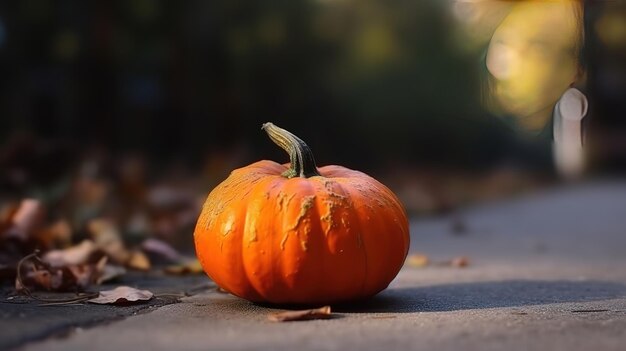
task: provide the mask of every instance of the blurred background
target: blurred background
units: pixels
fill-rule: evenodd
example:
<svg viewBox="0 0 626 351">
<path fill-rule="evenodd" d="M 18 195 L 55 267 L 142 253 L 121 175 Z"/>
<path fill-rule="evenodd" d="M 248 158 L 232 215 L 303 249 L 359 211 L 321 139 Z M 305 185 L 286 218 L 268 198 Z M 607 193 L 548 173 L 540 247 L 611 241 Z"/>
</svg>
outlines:
<svg viewBox="0 0 626 351">
<path fill-rule="evenodd" d="M 450 211 L 469 204 L 511 196 L 561 182 L 554 169 L 550 139 L 510 127 L 484 99 L 484 80 L 497 70 L 485 64 L 497 32 L 504 33 L 504 41 L 526 37 L 504 25 L 513 13 L 532 24 L 561 17 L 559 13 L 532 15 L 517 9 L 524 1 L 454 0 L 384 1 L 362 0 L 241 1 L 231 0 L 200 1 L 126 0 L 122 1 L 26 0 L 0 3 L 0 222 L 5 232 L 37 232 L 35 244 L 5 251 L 4 256 L 27 254 L 32 247 L 64 248 L 107 228 L 114 228 L 129 248 L 154 238 L 185 252 L 191 250 L 193 228 L 200 207 L 209 190 L 228 175 L 231 170 L 264 158 L 286 163 L 289 157 L 271 143 L 259 127 L 269 120 L 303 138 L 314 151 L 318 165 L 337 164 L 367 172 L 385 183 L 400 196 L 412 216 L 424 216 Z M 549 27 L 550 31 L 577 38 L 567 55 L 551 54 L 550 46 L 536 46 L 522 73 L 552 83 L 550 74 L 540 70 L 541 63 L 550 62 L 556 67 L 574 62 L 575 85 L 590 100 L 584 131 L 587 137 L 588 175 L 619 174 L 626 158 L 626 3 L 622 1 L 572 2 L 581 9 L 574 27 Z M 545 93 L 561 96 L 563 88 L 555 87 Z M 549 100 L 544 107 L 551 113 L 556 100 Z M 525 93 L 540 94 L 534 87 Z"/>
</svg>

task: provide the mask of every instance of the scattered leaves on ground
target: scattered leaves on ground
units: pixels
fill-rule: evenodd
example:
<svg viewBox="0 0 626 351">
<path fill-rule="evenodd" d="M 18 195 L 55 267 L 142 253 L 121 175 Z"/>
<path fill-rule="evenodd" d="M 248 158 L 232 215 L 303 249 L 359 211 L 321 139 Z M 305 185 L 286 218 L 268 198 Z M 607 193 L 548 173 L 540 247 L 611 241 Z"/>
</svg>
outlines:
<svg viewBox="0 0 626 351">
<path fill-rule="evenodd" d="M 200 263 L 197 259 L 192 259 L 180 264 L 168 266 L 164 270 L 165 273 L 175 275 L 198 274 L 204 273 L 202 267 Z"/>
<path fill-rule="evenodd" d="M 462 268 L 467 267 L 470 263 L 470 259 L 466 256 L 461 256 L 455 257 L 451 259 L 440 261 L 432 261 L 427 255 L 421 254 L 412 254 L 407 257 L 405 264 L 410 267 L 417 268 L 422 268 L 426 267 L 430 265 L 443 267 L 447 267 Z"/>
<path fill-rule="evenodd" d="M 142 251 L 151 256 L 154 256 L 156 260 L 164 261 L 170 263 L 178 262 L 182 259 L 180 253 L 176 250 L 169 244 L 161 240 L 153 238 L 149 238 L 142 242 L 141 247 Z"/>
<path fill-rule="evenodd" d="M 100 291 L 99 296 L 95 298 L 86 301 L 95 304 L 104 304 L 123 305 L 142 302 L 151 300 L 154 296 L 154 294 L 147 290 L 141 290 L 126 286 L 121 286 L 111 290 Z"/>
<path fill-rule="evenodd" d="M 131 257 L 131 253 L 127 250 L 125 246 L 118 228 L 111 220 L 103 219 L 94 219 L 88 223 L 88 229 L 97 247 L 106 253 L 110 257 L 113 262 L 121 265 L 125 265 Z"/>
<path fill-rule="evenodd" d="M 454 258 L 449 262 L 450 266 L 458 268 L 463 268 L 468 266 L 470 262 L 468 257 L 464 256 L 460 256 Z"/>
<path fill-rule="evenodd" d="M 126 265 L 128 268 L 137 270 L 146 271 L 151 268 L 151 264 L 147 256 L 142 251 L 136 250 L 131 253 Z"/>
<path fill-rule="evenodd" d="M 11 213 L 8 227 L 4 232 L 4 237 L 11 238 L 24 242 L 30 239 L 35 233 L 35 231 L 44 219 L 44 210 L 43 206 L 39 200 L 31 199 L 25 199 L 20 202 L 18 207 Z"/>
<path fill-rule="evenodd" d="M 327 319 L 332 318 L 331 307 L 329 306 L 325 306 L 320 308 L 314 309 L 291 311 L 280 312 L 272 313 L 268 315 L 268 320 L 275 322 L 302 321 L 306 320 L 321 319 Z"/>
<path fill-rule="evenodd" d="M 22 259 L 18 265 L 17 270 L 17 276 L 15 282 L 15 289 L 19 292 L 23 292 L 30 294 L 30 290 L 60 291 L 82 291 L 91 285 L 96 283 L 101 276 L 106 263 L 106 257 L 102 257 L 98 262 L 84 264 L 68 265 L 57 267 L 53 266 L 42 260 L 35 254 L 31 254 Z"/>
<path fill-rule="evenodd" d="M 181 265 L 172 269 L 175 274 L 195 273 L 198 268 L 176 249 L 189 249 L 189 232 L 193 230 L 199 210 L 206 197 L 206 177 L 208 173 L 215 183 L 231 168 L 231 164 L 211 164 L 206 173 L 179 173 L 178 166 L 174 166 L 171 173 L 165 172 L 163 177 L 151 177 L 149 164 L 144 156 L 136 154 L 114 155 L 100 149 L 72 150 L 65 144 L 28 137 L 8 141 L 0 146 L 0 164 L 3 171 L 0 175 L 0 281 L 15 284 L 20 292 L 26 293 L 25 289 L 50 292 L 83 291 L 91 284 L 96 285 L 124 274 L 129 269 L 145 271 L 170 265 Z M 36 250 L 40 253 L 22 264 L 21 280 L 16 279 L 19 262 Z M 64 156 L 60 159 L 73 161 L 60 164 L 54 156 L 57 151 Z M 108 260 L 102 265 L 97 265 L 104 256 Z M 50 154 L 40 150 L 56 150 Z M 29 198 L 23 194 L 31 194 L 37 197 Z"/>
<path fill-rule="evenodd" d="M 406 264 L 410 267 L 420 268 L 425 267 L 430 263 L 429 257 L 427 255 L 421 254 L 412 254 L 407 257 Z"/>
<path fill-rule="evenodd" d="M 93 255 L 97 253 L 98 249 L 94 242 L 90 240 L 83 240 L 82 242 L 74 246 L 64 249 L 56 250 L 52 250 L 44 254 L 42 258 L 43 261 L 48 263 L 54 267 L 59 267 L 69 265 L 75 265 L 87 263 Z"/>
</svg>

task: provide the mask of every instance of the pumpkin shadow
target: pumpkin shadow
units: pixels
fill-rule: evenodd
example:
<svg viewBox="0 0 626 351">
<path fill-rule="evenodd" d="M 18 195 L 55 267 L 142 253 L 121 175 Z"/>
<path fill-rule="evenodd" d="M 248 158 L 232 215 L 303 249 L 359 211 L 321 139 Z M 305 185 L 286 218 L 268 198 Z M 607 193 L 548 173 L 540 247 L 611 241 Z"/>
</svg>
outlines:
<svg viewBox="0 0 626 351">
<path fill-rule="evenodd" d="M 511 280 L 507 281 L 448 284 L 420 287 L 394 288 L 388 289 L 373 297 L 364 301 L 333 306 L 333 310 L 337 312 L 354 313 L 399 313 L 422 312 L 438 312 L 505 307 L 516 307 L 572 302 L 583 302 L 626 297 L 626 285 L 612 282 L 596 281 L 553 281 L 531 280 Z"/>
</svg>

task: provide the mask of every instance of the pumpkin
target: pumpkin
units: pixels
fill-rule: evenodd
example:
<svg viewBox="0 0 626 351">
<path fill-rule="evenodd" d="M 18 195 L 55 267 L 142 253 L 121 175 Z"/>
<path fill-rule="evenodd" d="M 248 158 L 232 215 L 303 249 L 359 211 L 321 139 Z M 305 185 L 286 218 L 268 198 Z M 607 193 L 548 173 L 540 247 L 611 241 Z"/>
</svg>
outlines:
<svg viewBox="0 0 626 351">
<path fill-rule="evenodd" d="M 408 222 L 404 208 L 392 191 L 371 177 L 361 172 L 334 165 L 317 168 L 309 147 L 295 135 L 270 123 L 262 125 L 272 141 L 289 153 L 291 164 L 284 165 L 271 161 L 263 160 L 233 171 L 228 178 L 211 191 L 203 207 L 194 232 L 196 253 L 204 270 L 216 284 L 235 295 L 254 302 L 282 304 L 304 304 L 331 303 L 363 299 L 374 295 L 386 288 L 400 270 L 408 253 L 409 243 Z"/>
</svg>

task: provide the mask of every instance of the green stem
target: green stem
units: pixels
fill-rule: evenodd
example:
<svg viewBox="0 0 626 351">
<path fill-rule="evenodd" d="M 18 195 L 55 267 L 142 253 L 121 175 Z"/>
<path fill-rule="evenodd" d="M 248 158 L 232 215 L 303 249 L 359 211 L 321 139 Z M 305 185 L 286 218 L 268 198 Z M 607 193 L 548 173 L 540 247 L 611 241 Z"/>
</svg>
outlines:
<svg viewBox="0 0 626 351">
<path fill-rule="evenodd" d="M 269 122 L 262 125 L 262 129 L 266 131 L 271 140 L 277 145 L 283 149 L 289 154 L 290 160 L 290 169 L 283 173 L 283 177 L 292 178 L 297 176 L 305 178 L 316 176 L 320 176 L 316 166 L 312 152 L 305 142 L 290 132 L 274 125 L 275 124 Z"/>
</svg>

